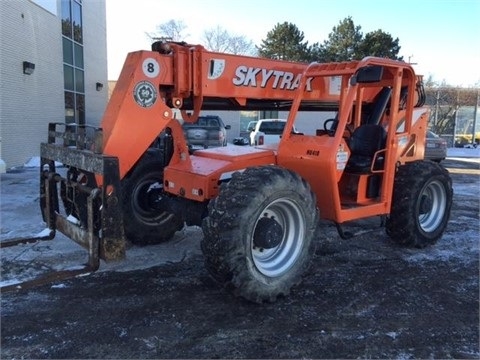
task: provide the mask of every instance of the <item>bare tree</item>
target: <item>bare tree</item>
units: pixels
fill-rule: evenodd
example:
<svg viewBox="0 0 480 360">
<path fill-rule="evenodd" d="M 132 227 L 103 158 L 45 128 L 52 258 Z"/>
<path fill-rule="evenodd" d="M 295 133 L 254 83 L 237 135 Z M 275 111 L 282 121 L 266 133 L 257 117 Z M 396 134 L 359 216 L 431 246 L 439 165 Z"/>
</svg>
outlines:
<svg viewBox="0 0 480 360">
<path fill-rule="evenodd" d="M 231 53 L 234 54 L 239 54 L 246 55 L 257 56 L 258 52 L 253 42 L 252 41 L 247 39 L 243 36 L 238 35 L 236 36 L 232 36 L 231 41 Z"/>
<path fill-rule="evenodd" d="M 168 21 L 157 26 L 157 31 L 152 33 L 145 33 L 150 40 L 155 41 L 160 39 L 164 39 L 172 41 L 182 41 L 186 39 L 189 35 L 183 33 L 187 27 L 183 21 L 172 19 Z"/>
<path fill-rule="evenodd" d="M 252 41 L 248 40 L 245 36 L 239 35 L 235 35 L 231 34 L 226 30 L 220 26 L 205 30 L 202 38 L 204 42 L 207 49 L 211 51 L 221 52 L 234 54 L 249 55 L 254 55 L 256 51 L 255 47 Z"/>
<path fill-rule="evenodd" d="M 226 30 L 219 26 L 205 30 L 202 38 L 204 42 L 206 48 L 212 51 L 221 52 L 227 52 L 229 45 L 230 35 Z"/>
</svg>

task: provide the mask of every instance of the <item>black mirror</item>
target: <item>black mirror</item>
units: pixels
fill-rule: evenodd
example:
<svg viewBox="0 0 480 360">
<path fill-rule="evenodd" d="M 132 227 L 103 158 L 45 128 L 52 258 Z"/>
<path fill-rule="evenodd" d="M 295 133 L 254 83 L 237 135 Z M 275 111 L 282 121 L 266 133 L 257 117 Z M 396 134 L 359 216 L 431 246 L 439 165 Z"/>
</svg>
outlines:
<svg viewBox="0 0 480 360">
<path fill-rule="evenodd" d="M 358 83 L 371 83 L 378 82 L 382 79 L 383 75 L 383 67 L 379 65 L 371 65 L 360 68 L 356 73 L 351 79 L 351 85 L 354 85 Z"/>
</svg>

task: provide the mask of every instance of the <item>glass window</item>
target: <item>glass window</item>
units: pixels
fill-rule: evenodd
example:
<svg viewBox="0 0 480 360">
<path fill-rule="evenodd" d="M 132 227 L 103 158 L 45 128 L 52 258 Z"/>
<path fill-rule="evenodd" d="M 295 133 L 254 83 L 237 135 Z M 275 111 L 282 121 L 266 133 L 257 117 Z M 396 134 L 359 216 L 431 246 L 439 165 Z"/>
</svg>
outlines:
<svg viewBox="0 0 480 360">
<path fill-rule="evenodd" d="M 72 28 L 71 13 L 70 0 L 62 0 L 61 4 L 62 18 L 62 34 L 66 36 L 71 38 L 72 36 Z"/>
<path fill-rule="evenodd" d="M 270 122 L 261 122 L 259 131 L 264 132 L 267 134 L 282 134 L 285 126 L 285 122 L 281 121 L 276 121 Z"/>
<path fill-rule="evenodd" d="M 74 45 L 75 53 L 75 60 L 74 65 L 79 68 L 84 68 L 84 67 L 83 46 L 79 45 L 75 43 Z"/>
<path fill-rule="evenodd" d="M 78 92 L 82 92 L 82 94 L 85 90 L 84 83 L 84 74 L 83 70 L 75 69 L 75 90 Z"/>
<path fill-rule="evenodd" d="M 245 132 L 247 131 L 248 124 L 252 121 L 258 120 L 258 112 L 256 111 L 240 111 L 240 131 Z"/>
<path fill-rule="evenodd" d="M 81 94 L 77 94 L 76 97 L 76 107 L 77 123 L 81 125 L 85 125 L 85 96 Z"/>
<path fill-rule="evenodd" d="M 75 98 L 74 93 L 65 91 L 64 95 L 65 99 L 65 122 L 68 123 L 75 123 Z"/>
<path fill-rule="evenodd" d="M 273 119 L 278 118 L 278 110 L 270 110 L 272 111 L 265 110 L 260 112 L 260 119 Z"/>
<path fill-rule="evenodd" d="M 64 37 L 63 38 L 63 61 L 66 63 L 73 65 L 73 54 L 72 41 Z"/>
<path fill-rule="evenodd" d="M 82 17 L 81 5 L 73 0 L 72 5 L 73 5 L 72 10 L 73 26 L 74 40 L 80 43 L 84 42 L 83 41 Z"/>
<path fill-rule="evenodd" d="M 85 124 L 85 98 L 84 94 L 85 90 L 84 61 L 83 47 L 82 2 L 81 0 L 61 0 L 62 12 L 63 56 L 64 64 L 63 71 L 64 69 L 65 122 L 70 123 Z"/>
<path fill-rule="evenodd" d="M 74 72 L 73 67 L 66 65 L 64 65 L 64 86 L 65 90 L 74 90 Z"/>
</svg>

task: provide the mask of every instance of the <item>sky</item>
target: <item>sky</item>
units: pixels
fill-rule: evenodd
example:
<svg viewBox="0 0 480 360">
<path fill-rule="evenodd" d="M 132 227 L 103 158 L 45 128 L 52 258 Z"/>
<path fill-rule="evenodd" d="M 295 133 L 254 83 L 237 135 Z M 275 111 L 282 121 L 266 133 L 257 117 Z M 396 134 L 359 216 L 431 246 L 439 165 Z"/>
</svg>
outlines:
<svg viewBox="0 0 480 360">
<path fill-rule="evenodd" d="M 400 55 L 414 64 L 416 72 L 427 77 L 431 75 L 434 80 L 456 86 L 480 86 L 480 0 L 398 0 L 394 1 L 376 0 L 303 0 L 289 1 L 267 0 L 180 0 L 172 1 L 150 0 L 106 0 L 107 20 L 108 76 L 110 80 L 117 80 L 127 53 L 131 51 L 150 49 L 150 41 L 145 34 L 156 31 L 158 25 L 173 19 L 184 22 L 187 27 L 184 32 L 187 36 L 185 40 L 192 44 L 201 44 L 204 30 L 220 26 L 232 34 L 244 36 L 258 46 L 277 23 L 292 22 L 304 35 L 309 44 L 324 42 L 332 31 L 341 21 L 350 16 L 364 34 L 379 29 L 390 34 L 394 39 L 399 37 Z"/>
</svg>

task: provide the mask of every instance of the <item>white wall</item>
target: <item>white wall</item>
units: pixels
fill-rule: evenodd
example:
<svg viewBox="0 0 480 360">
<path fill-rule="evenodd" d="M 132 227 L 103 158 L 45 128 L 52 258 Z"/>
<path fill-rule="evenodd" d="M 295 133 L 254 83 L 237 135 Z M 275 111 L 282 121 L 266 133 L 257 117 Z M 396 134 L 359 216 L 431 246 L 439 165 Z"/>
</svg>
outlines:
<svg viewBox="0 0 480 360">
<path fill-rule="evenodd" d="M 85 77 L 86 115 L 86 123 L 92 125 L 99 125 L 107 104 L 108 94 L 107 55 L 106 32 L 106 8 L 105 1 L 93 0 L 84 0 L 82 4 L 83 8 L 83 14 Z M 96 91 L 96 83 L 98 82 L 104 85 L 101 91 Z"/>
<path fill-rule="evenodd" d="M 1 151 L 0 156 L 6 163 L 7 168 L 24 164 L 31 157 L 39 154 L 39 147 L 40 139 L 47 139 L 47 123 L 51 121 L 62 121 L 64 117 L 63 82 L 62 47 L 60 18 L 29 1 L 22 1 L 0 1 L 0 113 Z M 35 64 L 34 74 L 29 75 L 23 74 L 23 61 L 28 61 Z"/>
<path fill-rule="evenodd" d="M 6 164 L 7 168 L 21 166 L 32 157 L 39 156 L 40 143 L 47 140 L 47 123 L 52 122 L 64 122 L 64 111 L 63 51 L 62 45 L 60 0 L 36 0 L 38 4 L 29 0 L 0 0 L 0 157 Z M 105 0 L 82 0 L 84 43 L 86 120 L 88 124 L 98 125 L 105 109 L 108 91 L 107 72 Z M 28 61 L 36 65 L 33 75 L 23 75 L 23 61 Z M 96 91 L 95 85 L 98 81 L 104 85 L 102 91 Z M 49 4 L 48 9 L 42 7 L 45 2 Z"/>
</svg>

